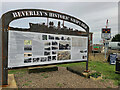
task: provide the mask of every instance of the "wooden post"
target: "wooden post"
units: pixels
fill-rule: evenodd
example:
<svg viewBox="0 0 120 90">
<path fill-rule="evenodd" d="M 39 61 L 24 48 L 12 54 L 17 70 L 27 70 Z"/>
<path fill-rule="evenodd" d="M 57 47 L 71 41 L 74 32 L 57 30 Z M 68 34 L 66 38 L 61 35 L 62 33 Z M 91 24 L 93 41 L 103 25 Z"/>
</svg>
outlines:
<svg viewBox="0 0 120 90">
<path fill-rule="evenodd" d="M 87 59 L 86 64 L 86 68 L 85 72 L 89 72 L 88 67 L 89 54 L 89 30 L 87 31 L 88 41 L 88 46 Z"/>
<path fill-rule="evenodd" d="M 2 84 L 2 25 L 0 25 L 0 87 Z M 0 18 L 0 23 L 2 23 L 2 20 Z"/>
<path fill-rule="evenodd" d="M 4 18 L 2 18 L 2 85 L 5 86 L 3 85 L 8 85 L 8 29 L 6 28 L 4 28 Z"/>
</svg>

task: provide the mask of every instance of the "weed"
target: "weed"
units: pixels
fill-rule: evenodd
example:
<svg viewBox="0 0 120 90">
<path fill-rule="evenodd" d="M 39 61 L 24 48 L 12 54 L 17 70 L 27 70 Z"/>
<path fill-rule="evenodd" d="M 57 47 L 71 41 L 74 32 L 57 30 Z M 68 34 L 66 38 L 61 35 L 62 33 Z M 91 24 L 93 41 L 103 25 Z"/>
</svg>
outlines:
<svg viewBox="0 0 120 90">
<path fill-rule="evenodd" d="M 30 84 L 27 83 L 23 84 L 23 86 L 30 86 L 28 85 Z"/>
<path fill-rule="evenodd" d="M 61 83 L 57 83 L 58 88 L 59 87 L 62 87 L 62 84 Z"/>
<path fill-rule="evenodd" d="M 33 81 L 27 81 L 31 83 Z"/>
<path fill-rule="evenodd" d="M 48 75 L 45 75 L 44 78 L 48 78 Z"/>
<path fill-rule="evenodd" d="M 103 78 L 102 80 L 99 81 L 104 82 Z"/>
<path fill-rule="evenodd" d="M 44 77 L 44 78 L 48 78 L 48 75 L 46 75 L 43 73 L 40 75 Z"/>
<path fill-rule="evenodd" d="M 106 88 L 110 88 L 112 87 L 108 87 Z"/>
<path fill-rule="evenodd" d="M 46 74 L 42 73 L 41 76 L 44 76 Z"/>
</svg>

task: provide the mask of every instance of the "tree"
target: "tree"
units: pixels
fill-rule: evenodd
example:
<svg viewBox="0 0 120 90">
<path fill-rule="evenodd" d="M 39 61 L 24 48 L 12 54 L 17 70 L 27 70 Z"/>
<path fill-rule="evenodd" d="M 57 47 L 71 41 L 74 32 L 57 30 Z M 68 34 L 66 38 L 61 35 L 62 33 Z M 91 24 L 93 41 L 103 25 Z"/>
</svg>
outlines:
<svg viewBox="0 0 120 90">
<path fill-rule="evenodd" d="M 120 42 L 120 34 L 116 34 L 112 39 L 112 42 Z"/>
</svg>

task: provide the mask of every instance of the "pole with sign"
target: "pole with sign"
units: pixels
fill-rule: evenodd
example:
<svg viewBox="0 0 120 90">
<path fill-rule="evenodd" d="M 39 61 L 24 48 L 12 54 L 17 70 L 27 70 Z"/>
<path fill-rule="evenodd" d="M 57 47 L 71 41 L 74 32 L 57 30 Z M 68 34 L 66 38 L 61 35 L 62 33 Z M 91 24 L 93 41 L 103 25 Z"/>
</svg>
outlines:
<svg viewBox="0 0 120 90">
<path fill-rule="evenodd" d="M 111 36 L 111 28 L 108 28 L 108 19 L 106 23 L 106 28 L 102 28 L 101 38 L 106 42 L 104 42 L 105 50 L 104 48 L 105 52 L 105 58 L 106 60 L 107 47 L 106 43 L 107 45 L 107 40 L 110 40 Z"/>
</svg>

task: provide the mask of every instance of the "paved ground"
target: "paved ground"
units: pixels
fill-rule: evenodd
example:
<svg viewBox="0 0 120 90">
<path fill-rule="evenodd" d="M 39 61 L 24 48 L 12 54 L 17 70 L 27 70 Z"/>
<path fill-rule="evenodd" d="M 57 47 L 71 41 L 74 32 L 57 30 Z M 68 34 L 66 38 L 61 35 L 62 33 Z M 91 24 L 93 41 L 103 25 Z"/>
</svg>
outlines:
<svg viewBox="0 0 120 90">
<path fill-rule="evenodd" d="M 28 74 L 27 72 L 23 73 L 19 73 L 15 74 L 15 78 L 17 83 L 17 86 L 20 88 L 117 88 L 117 86 L 114 86 L 113 82 L 109 80 L 104 81 L 104 80 L 95 81 L 93 80 L 82 77 L 69 71 L 67 71 L 65 67 L 59 67 L 59 70 L 58 71 L 39 73 L 34 73 Z"/>
</svg>

